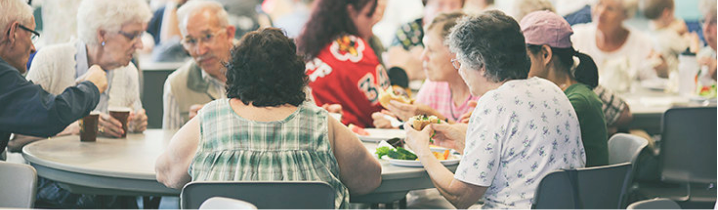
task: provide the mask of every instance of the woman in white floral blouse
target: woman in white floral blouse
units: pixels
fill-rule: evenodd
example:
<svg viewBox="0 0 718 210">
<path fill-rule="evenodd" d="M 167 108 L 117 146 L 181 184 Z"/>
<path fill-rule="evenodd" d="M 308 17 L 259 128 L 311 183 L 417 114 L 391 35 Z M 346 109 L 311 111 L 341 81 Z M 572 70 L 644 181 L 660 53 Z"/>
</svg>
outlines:
<svg viewBox="0 0 718 210">
<path fill-rule="evenodd" d="M 568 168 L 579 168 L 585 165 L 585 152 L 581 141 L 579 125 L 574 109 L 561 89 L 551 82 L 537 77 L 526 78 L 530 67 L 521 30 L 517 22 L 512 18 L 499 11 L 489 11 L 480 15 L 462 19 L 449 36 L 449 47 L 458 57 L 452 61 L 474 96 L 481 96 L 468 124 L 435 124 L 420 131 L 407 129 L 407 143 L 415 152 L 437 188 L 445 198 L 458 208 L 468 208 L 484 197 L 484 208 L 530 208 L 530 202 L 541 178 L 553 170 Z M 450 147 L 462 152 L 463 156 L 455 174 L 448 170 L 434 157 L 429 148 L 429 140 L 432 132 L 436 132 L 434 139 L 437 144 Z"/>
</svg>

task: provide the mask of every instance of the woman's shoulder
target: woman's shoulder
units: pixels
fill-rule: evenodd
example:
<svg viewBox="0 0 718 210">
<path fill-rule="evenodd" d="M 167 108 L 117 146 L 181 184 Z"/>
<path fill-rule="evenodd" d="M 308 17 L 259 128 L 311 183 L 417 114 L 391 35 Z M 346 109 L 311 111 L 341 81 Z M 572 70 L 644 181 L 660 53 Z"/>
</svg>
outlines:
<svg viewBox="0 0 718 210">
<path fill-rule="evenodd" d="M 336 60 L 342 62 L 350 61 L 352 63 L 365 62 L 370 61 L 366 59 L 372 56 L 374 61 L 378 64 L 378 60 L 373 56 L 373 52 L 371 48 L 366 41 L 359 37 L 354 35 L 348 34 L 344 34 L 334 39 L 321 51 L 317 57 L 321 58 L 325 63 L 329 60 L 327 57 L 331 57 L 332 60 Z"/>
</svg>

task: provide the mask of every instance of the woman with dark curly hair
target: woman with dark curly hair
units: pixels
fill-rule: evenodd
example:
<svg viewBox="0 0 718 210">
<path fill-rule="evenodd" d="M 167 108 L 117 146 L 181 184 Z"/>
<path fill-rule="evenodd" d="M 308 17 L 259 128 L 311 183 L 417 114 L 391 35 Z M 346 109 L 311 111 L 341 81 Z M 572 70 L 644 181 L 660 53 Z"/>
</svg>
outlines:
<svg viewBox="0 0 718 210">
<path fill-rule="evenodd" d="M 190 181 L 325 181 L 335 189 L 335 208 L 346 208 L 349 201 L 349 192 L 353 195 L 368 193 L 378 187 L 381 181 L 381 167 L 376 159 L 371 156 L 353 133 L 333 118 L 323 109 L 305 100 L 304 88 L 308 79 L 304 72 L 305 64 L 296 53 L 296 46 L 280 29 L 268 28 L 246 34 L 232 53 L 232 58 L 227 67 L 227 99 L 219 99 L 205 105 L 196 116 L 178 131 L 171 141 L 166 152 L 158 158 L 156 165 L 157 180 L 169 187 L 180 188 Z"/>
<path fill-rule="evenodd" d="M 386 89 L 390 84 L 386 71 L 367 42 L 372 35 L 372 29 L 377 0 L 319 0 L 316 4 L 315 8 L 301 35 L 297 38 L 298 52 L 304 55 L 307 62 L 306 67 L 306 73 L 309 77 L 309 85 L 317 105 L 332 104 L 342 104 L 343 112 L 342 120 L 344 124 L 354 124 L 361 127 L 370 127 L 373 121 L 370 114 L 381 110 L 378 99 L 379 88 Z"/>
</svg>

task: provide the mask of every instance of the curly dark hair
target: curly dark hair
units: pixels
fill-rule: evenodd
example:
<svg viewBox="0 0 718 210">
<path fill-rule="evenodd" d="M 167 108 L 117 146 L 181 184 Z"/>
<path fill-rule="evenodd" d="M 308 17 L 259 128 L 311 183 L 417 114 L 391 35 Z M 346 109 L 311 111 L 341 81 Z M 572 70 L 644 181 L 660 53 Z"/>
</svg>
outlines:
<svg viewBox="0 0 718 210">
<path fill-rule="evenodd" d="M 266 28 L 244 34 L 239 45 L 233 48 L 231 59 L 227 66 L 227 98 L 239 98 L 245 105 L 251 105 L 258 107 L 278 106 L 288 104 L 298 106 L 305 101 L 305 94 L 304 89 L 308 81 L 305 71 L 305 63 L 296 53 L 296 47 L 292 40 L 287 37 L 283 31 L 277 28 Z"/>
<path fill-rule="evenodd" d="M 524 37 L 518 23 L 511 17 L 498 10 L 491 10 L 482 13 L 477 16 L 467 16 L 461 19 L 453 29 L 448 38 L 450 50 L 456 53 L 462 64 L 474 70 L 479 70 L 483 67 L 485 70 L 484 76 L 488 79 L 494 82 L 501 82 L 516 79 L 523 79 L 527 78 L 530 67 L 530 61 L 526 49 Z"/>
<path fill-rule="evenodd" d="M 369 2 L 373 5 L 369 15 L 371 16 L 375 12 L 377 0 L 318 0 L 315 4 L 314 9 L 301 34 L 296 38 L 298 49 L 298 53 L 304 56 L 305 60 L 309 60 L 315 58 L 324 47 L 339 36 L 345 34 L 358 35 L 358 31 L 347 11 L 347 6 L 351 4 L 357 12 L 361 11 Z"/>
</svg>

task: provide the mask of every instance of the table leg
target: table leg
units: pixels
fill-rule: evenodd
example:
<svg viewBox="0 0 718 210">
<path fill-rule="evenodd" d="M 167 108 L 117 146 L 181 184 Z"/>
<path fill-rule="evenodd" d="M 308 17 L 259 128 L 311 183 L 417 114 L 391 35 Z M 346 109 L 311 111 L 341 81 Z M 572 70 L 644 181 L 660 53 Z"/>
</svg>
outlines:
<svg viewBox="0 0 718 210">
<path fill-rule="evenodd" d="M 160 204 L 161 198 L 161 196 L 144 196 L 143 199 L 143 209 L 158 209 Z"/>
<path fill-rule="evenodd" d="M 385 203 L 385 209 L 394 209 L 394 203 L 393 202 L 391 203 Z"/>
<path fill-rule="evenodd" d="M 400 200 L 399 201 L 399 209 L 406 209 L 407 207 L 407 200 L 408 199 L 404 198 Z"/>
</svg>

